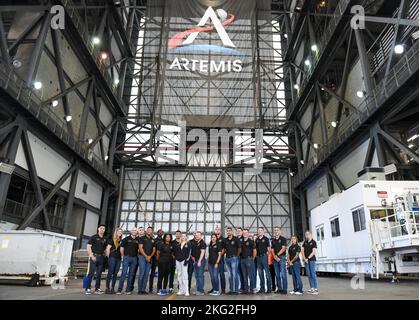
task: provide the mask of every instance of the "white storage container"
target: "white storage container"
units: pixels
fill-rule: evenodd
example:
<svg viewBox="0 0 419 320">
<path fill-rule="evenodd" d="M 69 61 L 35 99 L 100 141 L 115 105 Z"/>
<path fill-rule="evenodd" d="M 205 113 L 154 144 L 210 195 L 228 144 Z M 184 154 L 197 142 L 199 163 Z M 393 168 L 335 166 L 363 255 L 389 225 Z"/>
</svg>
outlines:
<svg viewBox="0 0 419 320">
<path fill-rule="evenodd" d="M 22 279 L 26 278 L 30 279 L 33 274 L 38 273 L 41 281 L 45 281 L 46 284 L 50 283 L 56 277 L 62 278 L 66 276 L 71 263 L 73 245 L 75 237 L 44 231 L 19 231 L 11 230 L 9 231 L 0 231 L 0 277 L 4 279 Z"/>
</svg>

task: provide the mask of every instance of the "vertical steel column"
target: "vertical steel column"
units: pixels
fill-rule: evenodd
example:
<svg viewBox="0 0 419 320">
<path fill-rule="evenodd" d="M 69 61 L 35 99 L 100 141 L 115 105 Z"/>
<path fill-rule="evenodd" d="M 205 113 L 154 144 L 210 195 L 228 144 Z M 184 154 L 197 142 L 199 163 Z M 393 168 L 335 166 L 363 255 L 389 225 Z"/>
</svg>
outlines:
<svg viewBox="0 0 419 320">
<path fill-rule="evenodd" d="M 51 13 L 47 12 L 44 16 L 42 25 L 33 51 L 29 65 L 29 70 L 27 76 L 27 86 L 31 86 L 33 80 L 36 75 L 42 54 L 44 46 L 50 25 L 51 17 Z"/>
<path fill-rule="evenodd" d="M 225 170 L 222 170 L 221 175 L 221 229 L 222 231 L 221 232 L 223 233 L 225 229 L 226 211 L 226 205 L 225 203 L 226 199 L 225 195 L 226 191 L 225 185 L 226 181 L 226 174 Z"/>
<path fill-rule="evenodd" d="M 316 92 L 318 104 L 319 112 L 320 125 L 321 129 L 322 143 L 324 145 L 326 145 L 328 140 L 327 130 L 326 125 L 326 121 L 324 109 L 324 105 L 323 101 L 321 97 L 321 93 L 319 87 L 316 82 L 315 88 L 316 86 Z"/>
<path fill-rule="evenodd" d="M 71 218 L 74 205 L 74 201 L 78 178 L 80 166 L 79 163 L 75 163 L 76 168 L 71 177 L 70 185 L 68 195 L 67 202 L 64 213 L 64 222 L 63 231 L 64 235 L 69 233 L 70 221 Z"/>
<path fill-rule="evenodd" d="M 368 95 L 371 96 L 372 93 L 375 86 L 373 80 L 370 66 L 366 51 L 365 43 L 364 40 L 362 30 L 359 29 L 355 29 L 354 31 L 357 45 L 359 54 L 363 78 L 366 90 Z"/>
<path fill-rule="evenodd" d="M 293 203 L 293 189 L 291 175 L 291 170 L 289 167 L 288 172 L 288 177 L 287 175 L 288 183 L 289 203 L 290 214 L 291 224 L 291 235 L 292 235 L 296 234 L 295 217 L 295 215 Z"/>
<path fill-rule="evenodd" d="M 2 15 L 0 12 L 0 51 L 2 56 L 8 67 L 10 66 L 10 59 L 8 47 L 7 43 L 6 34 L 4 29 L 3 18 L 2 20 Z"/>
<path fill-rule="evenodd" d="M 120 168 L 119 177 L 119 186 L 117 202 L 115 208 L 115 214 L 114 229 L 118 227 L 120 222 L 121 209 L 122 205 L 123 195 L 123 191 L 125 183 L 125 166 L 121 164 Z"/>
<path fill-rule="evenodd" d="M 21 139 L 22 133 L 22 129 L 19 125 L 19 127 L 15 128 L 12 136 L 10 140 L 7 155 L 7 160 L 5 161 L 7 164 L 14 165 L 16 160 L 17 152 L 19 144 Z M 4 173 L 0 172 L 0 220 L 3 214 L 5 204 L 10 183 L 11 179 L 11 175 Z"/>
</svg>

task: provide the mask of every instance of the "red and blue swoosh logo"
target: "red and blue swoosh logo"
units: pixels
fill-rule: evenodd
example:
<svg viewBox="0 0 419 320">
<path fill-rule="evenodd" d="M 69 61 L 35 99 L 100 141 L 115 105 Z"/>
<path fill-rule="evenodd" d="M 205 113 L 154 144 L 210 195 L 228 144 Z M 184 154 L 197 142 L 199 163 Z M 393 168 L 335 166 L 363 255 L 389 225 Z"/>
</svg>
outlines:
<svg viewBox="0 0 419 320">
<path fill-rule="evenodd" d="M 221 54 L 242 56 L 241 52 L 235 49 L 221 46 L 200 44 L 194 45 L 183 45 L 184 40 L 191 34 L 196 33 L 213 31 L 216 28 L 213 26 L 206 27 L 201 27 L 187 30 L 176 34 L 170 39 L 168 44 L 168 48 L 171 53 L 177 53 L 200 52 Z M 232 14 L 229 14 L 229 18 L 221 24 L 225 27 L 234 22 L 236 18 L 236 16 Z"/>
</svg>

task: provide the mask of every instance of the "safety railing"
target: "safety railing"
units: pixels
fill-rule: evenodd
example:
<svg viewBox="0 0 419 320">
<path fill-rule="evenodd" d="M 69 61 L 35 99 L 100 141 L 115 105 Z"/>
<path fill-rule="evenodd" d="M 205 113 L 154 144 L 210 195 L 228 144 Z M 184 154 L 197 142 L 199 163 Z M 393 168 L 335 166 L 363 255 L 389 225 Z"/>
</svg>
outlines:
<svg viewBox="0 0 419 320">
<path fill-rule="evenodd" d="M 419 42 L 417 41 L 396 64 L 390 71 L 389 76 L 381 81 L 374 89 L 370 95 L 366 97 L 362 103 L 357 108 L 359 112 L 353 112 L 341 123 L 339 123 L 339 129 L 338 134 L 328 139 L 325 144 L 321 146 L 315 151 L 315 155 L 304 163 L 304 166 L 293 179 L 295 185 L 297 186 L 304 180 L 349 137 L 365 123 L 387 100 L 391 96 L 415 73 L 419 70 Z"/>
<path fill-rule="evenodd" d="M 290 114 L 292 114 L 296 105 L 297 105 L 304 90 L 309 83 L 311 78 L 318 66 L 318 64 L 325 50 L 336 30 L 346 11 L 351 0 L 340 0 L 327 26 L 324 31 L 323 35 L 316 45 L 317 46 L 316 50 L 311 50 L 310 56 L 308 60 L 310 62 L 308 66 L 306 64 L 305 68 L 300 70 L 301 80 L 298 84 L 299 87 L 297 91 L 295 99 L 290 107 Z"/>
<path fill-rule="evenodd" d="M 78 31 L 82 39 L 85 46 L 91 55 L 104 79 L 120 105 L 124 105 L 122 101 L 119 99 L 118 92 L 118 85 L 115 84 L 115 79 L 112 78 L 109 72 L 109 67 L 104 61 L 101 57 L 101 51 L 98 47 L 94 45 L 92 35 L 89 34 L 88 29 L 85 25 L 81 16 L 78 12 L 77 8 L 71 0 L 61 0 L 62 3 L 72 21 L 73 24 Z"/>
<path fill-rule="evenodd" d="M 405 239 L 419 238 L 419 211 L 406 211 L 394 214 L 378 219 L 374 219 L 370 221 L 373 243 L 378 249 L 383 249 L 397 246 L 396 241 L 401 241 Z"/>
<path fill-rule="evenodd" d="M 83 158 L 103 176 L 117 186 L 118 176 L 105 164 L 104 160 L 102 160 L 93 153 L 88 143 L 80 140 L 73 134 L 68 131 L 68 125 L 66 121 L 57 116 L 53 109 L 46 106 L 36 93 L 15 71 L 12 67 L 7 66 L 5 62 L 0 59 L 0 87 L 2 88 L 14 98 L 27 110 L 61 140 Z"/>
</svg>

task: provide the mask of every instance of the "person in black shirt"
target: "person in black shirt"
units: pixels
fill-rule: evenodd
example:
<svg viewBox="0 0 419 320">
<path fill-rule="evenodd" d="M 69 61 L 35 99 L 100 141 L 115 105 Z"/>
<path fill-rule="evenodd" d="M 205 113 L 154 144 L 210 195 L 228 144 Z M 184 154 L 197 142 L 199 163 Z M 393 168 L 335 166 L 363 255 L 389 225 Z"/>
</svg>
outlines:
<svg viewBox="0 0 419 320">
<path fill-rule="evenodd" d="M 170 293 L 173 293 L 174 291 L 174 278 L 176 270 L 176 261 L 177 260 L 173 259 L 171 270 L 169 277 L 169 289 Z M 172 242 L 173 247 L 180 244 L 181 240 L 180 240 L 182 234 L 180 230 L 177 230 L 175 233 L 175 238 Z"/>
<path fill-rule="evenodd" d="M 155 274 L 156 269 L 157 265 L 156 257 L 154 256 L 152 259 L 151 264 L 151 268 L 149 280 L 149 292 L 150 294 L 153 293 L 153 289 Z M 160 229 L 157 231 L 157 235 L 155 239 L 154 240 L 154 244 L 157 251 L 158 244 L 162 242 L 163 240 L 163 231 L 164 230 Z"/>
<path fill-rule="evenodd" d="M 89 266 L 88 270 L 87 283 L 86 287 L 85 294 L 91 294 L 91 285 L 93 277 L 96 271 L 95 294 L 103 294 L 103 291 L 100 289 L 101 277 L 103 270 L 105 258 L 105 253 L 107 242 L 108 241 L 104 238 L 104 234 L 106 229 L 105 225 L 101 224 L 98 228 L 97 234 L 92 236 L 89 240 L 87 246 L 87 251 L 89 255 Z"/>
<path fill-rule="evenodd" d="M 301 268 L 300 255 L 301 249 L 298 243 L 298 238 L 294 235 L 291 239 L 291 245 L 288 250 L 288 254 L 287 263 L 291 270 L 293 282 L 294 290 L 289 293 L 299 295 L 303 294 L 303 286 L 300 273 Z"/>
<path fill-rule="evenodd" d="M 176 265 L 176 269 L 178 278 L 179 290 L 177 295 L 182 295 L 189 296 L 188 272 L 188 267 L 191 254 L 191 248 L 190 244 L 187 239 L 187 236 L 184 232 L 181 237 L 181 242 L 177 245 L 174 246 Z"/>
<path fill-rule="evenodd" d="M 196 289 L 197 287 L 196 295 L 199 296 L 205 295 L 204 289 L 205 281 L 204 275 L 206 262 L 205 256 L 206 248 L 206 244 L 202 238 L 202 234 L 199 230 L 194 233 L 194 239 L 190 241 L 191 247 L 191 259 L 193 262 L 194 270 L 196 281 Z"/>
<path fill-rule="evenodd" d="M 239 255 L 238 272 L 238 273 L 240 281 L 240 292 L 243 292 L 244 290 L 244 280 L 241 265 L 241 258 Z M 236 235 L 240 242 L 241 244 L 243 240 L 243 230 L 241 227 L 237 227 L 239 228 L 236 228 Z"/>
<path fill-rule="evenodd" d="M 268 238 L 264 234 L 264 228 L 259 226 L 258 231 L 258 236 L 255 242 L 257 253 L 257 267 L 260 280 L 260 289 L 259 293 L 265 293 L 265 274 L 266 276 L 267 284 L 266 293 L 271 293 L 272 291 L 271 277 L 269 269 L 268 256 L 270 249 L 270 242 Z"/>
<path fill-rule="evenodd" d="M 239 257 L 241 252 L 241 248 L 240 241 L 237 237 L 233 236 L 233 230 L 229 227 L 227 230 L 227 237 L 224 241 L 225 251 L 226 260 L 225 260 L 228 272 L 229 278 L 229 286 L 230 292 L 228 293 L 233 295 L 238 294 L 239 286 L 239 276 L 238 271 Z"/>
<path fill-rule="evenodd" d="M 221 291 L 222 294 L 225 294 L 226 284 L 225 271 L 225 267 L 224 252 L 223 253 L 218 268 L 219 277 L 220 281 Z M 215 233 L 217 236 L 217 240 L 220 246 L 222 247 L 223 251 L 224 251 L 224 239 L 221 234 L 221 228 L 218 226 L 217 225 L 215 229 Z"/>
<path fill-rule="evenodd" d="M 305 266 L 309 280 L 310 288 L 306 293 L 317 295 L 318 293 L 318 284 L 316 272 L 316 262 L 317 244 L 315 240 L 313 239 L 311 231 L 307 230 L 305 234 L 306 238 L 302 246 L 302 250 L 305 263 Z"/>
<path fill-rule="evenodd" d="M 156 257 L 158 266 L 158 280 L 157 287 L 158 295 L 165 295 L 169 294 L 167 287 L 173 261 L 173 255 L 172 234 L 165 234 L 163 238 L 164 240 L 158 244 L 157 249 L 157 253 Z"/>
<path fill-rule="evenodd" d="M 151 268 L 152 260 L 155 255 L 156 250 L 155 245 L 155 241 L 153 238 L 153 229 L 150 227 L 148 227 L 145 235 L 139 239 L 139 259 L 138 257 L 139 263 L 140 273 L 138 281 L 138 294 L 147 294 L 146 289 L 147 281 L 149 278 Z"/>
<path fill-rule="evenodd" d="M 281 234 L 281 227 L 274 227 L 274 236 L 271 240 L 271 252 L 274 259 L 273 263 L 275 271 L 276 279 L 277 293 L 283 294 L 287 294 L 288 283 L 287 280 L 286 253 L 287 240 Z"/>
<path fill-rule="evenodd" d="M 211 241 L 208 248 L 209 253 L 208 258 L 208 268 L 210 275 L 211 279 L 212 289 L 209 295 L 215 296 L 219 296 L 220 294 L 218 271 L 218 270 L 223 251 L 222 245 L 219 244 L 216 234 L 211 234 Z"/>
<path fill-rule="evenodd" d="M 114 294 L 115 285 L 117 280 L 117 276 L 121 265 L 121 257 L 120 246 L 122 238 L 123 232 L 122 228 L 117 228 L 114 232 L 112 237 L 108 238 L 106 254 L 108 257 L 108 272 L 106 280 L 106 292 L 104 293 L 110 294 Z M 110 284 L 112 279 L 112 285 Z"/>
<path fill-rule="evenodd" d="M 252 274 L 254 265 L 254 260 L 256 256 L 256 251 L 255 246 L 253 240 L 249 238 L 249 230 L 244 228 L 243 232 L 243 236 L 241 244 L 241 253 L 240 258 L 241 267 L 243 275 L 243 294 L 250 294 L 252 290 L 257 286 L 255 282 Z"/>
<path fill-rule="evenodd" d="M 121 277 L 119 283 L 117 294 L 121 294 L 123 287 L 128 272 L 128 280 L 126 288 L 126 294 L 131 295 L 134 282 L 134 273 L 138 262 L 138 258 L 139 240 L 137 236 L 138 233 L 137 228 L 131 228 L 130 235 L 126 237 L 122 240 L 121 245 L 120 251 L 123 258 L 123 264 Z"/>
</svg>

